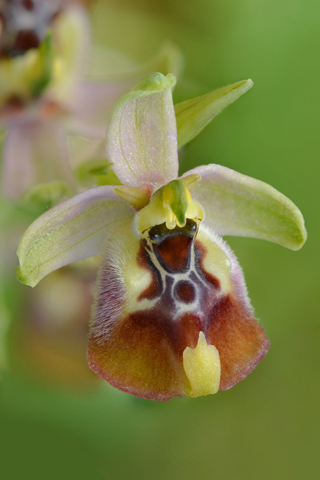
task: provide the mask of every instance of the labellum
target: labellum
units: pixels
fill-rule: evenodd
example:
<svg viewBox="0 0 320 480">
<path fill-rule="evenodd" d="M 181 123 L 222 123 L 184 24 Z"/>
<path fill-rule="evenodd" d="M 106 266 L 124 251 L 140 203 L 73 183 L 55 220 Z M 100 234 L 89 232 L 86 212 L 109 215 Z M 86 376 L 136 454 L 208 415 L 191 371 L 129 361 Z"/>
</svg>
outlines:
<svg viewBox="0 0 320 480">
<path fill-rule="evenodd" d="M 214 393 L 219 389 L 227 389 L 246 376 L 266 354 L 269 344 L 263 330 L 255 320 L 247 295 L 243 277 L 239 264 L 229 248 L 217 235 L 201 225 L 201 218 L 185 218 L 180 226 L 176 224 L 168 229 L 167 222 L 152 226 L 139 237 L 133 227 L 125 224 L 113 231 L 107 246 L 107 254 L 101 270 L 89 345 L 89 366 L 113 385 L 129 393 L 151 399 L 167 400 L 175 396 L 189 395 L 194 397 Z M 140 218 L 146 218 L 146 211 L 154 208 L 152 197 L 150 203 L 137 214 L 137 223 L 142 229 Z M 169 190 L 173 194 L 178 192 L 172 186 L 175 180 L 162 189 L 162 199 Z M 184 204 L 179 195 L 180 206 Z M 153 197 L 160 196 L 157 191 Z M 178 199 L 173 198 L 171 205 Z"/>
</svg>

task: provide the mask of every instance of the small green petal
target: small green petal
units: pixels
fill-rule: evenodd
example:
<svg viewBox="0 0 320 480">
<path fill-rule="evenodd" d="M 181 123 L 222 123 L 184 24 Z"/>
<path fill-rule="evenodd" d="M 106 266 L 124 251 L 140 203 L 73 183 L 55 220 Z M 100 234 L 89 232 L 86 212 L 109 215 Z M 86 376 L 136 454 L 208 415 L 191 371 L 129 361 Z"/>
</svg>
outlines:
<svg viewBox="0 0 320 480">
<path fill-rule="evenodd" d="M 250 79 L 237 82 L 206 94 L 180 103 L 175 106 L 178 135 L 178 147 L 181 148 L 195 137 L 225 108 L 236 100 L 253 86 L 253 81 Z"/>
<path fill-rule="evenodd" d="M 131 205 L 135 210 L 139 210 L 144 207 L 149 203 L 150 195 L 150 191 L 148 188 L 138 187 L 116 186 L 114 188 L 114 192 L 117 196 L 125 201 Z"/>
</svg>

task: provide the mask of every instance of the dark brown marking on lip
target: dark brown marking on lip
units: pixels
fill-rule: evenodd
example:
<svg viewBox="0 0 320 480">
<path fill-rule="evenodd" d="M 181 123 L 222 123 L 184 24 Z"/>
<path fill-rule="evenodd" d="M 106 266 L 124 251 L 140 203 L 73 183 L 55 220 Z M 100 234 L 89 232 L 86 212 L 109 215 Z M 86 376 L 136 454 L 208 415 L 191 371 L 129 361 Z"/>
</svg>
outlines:
<svg viewBox="0 0 320 480">
<path fill-rule="evenodd" d="M 173 229 L 168 229 L 165 223 L 152 227 L 149 231 L 149 237 L 152 243 L 155 254 L 162 267 L 169 273 L 174 273 L 186 271 L 190 266 L 190 252 L 194 236 L 196 235 L 197 229 L 197 224 L 195 221 L 188 219 L 185 226 L 181 228 L 177 226 Z"/>
<path fill-rule="evenodd" d="M 183 235 L 174 235 L 176 236 L 169 237 L 165 239 L 157 245 L 154 245 L 154 250 L 157 257 L 160 263 L 164 269 L 171 273 L 180 272 L 186 271 L 190 265 L 190 248 L 192 244 L 192 240 L 189 236 Z"/>
<path fill-rule="evenodd" d="M 152 278 L 149 286 L 142 292 L 138 298 L 138 302 L 144 299 L 153 299 L 160 296 L 163 290 L 163 285 L 161 276 L 159 272 L 155 267 L 150 259 L 149 255 L 147 252 L 148 247 L 147 243 L 145 239 L 140 241 L 140 249 L 137 258 L 137 262 L 140 267 L 145 269 L 150 273 Z"/>
<path fill-rule="evenodd" d="M 105 343 L 98 343 L 92 331 L 88 346 L 88 360 L 90 368 L 113 386 L 133 395 L 156 400 L 168 400 L 174 396 L 184 394 L 185 375 L 181 365 L 173 351 L 171 343 L 164 334 L 162 326 L 159 322 L 158 315 L 154 315 L 152 311 L 141 311 L 127 316 L 113 328 L 109 335 L 105 337 Z"/>
<path fill-rule="evenodd" d="M 18 56 L 23 54 L 29 50 L 34 48 L 38 48 L 40 44 L 40 41 L 36 33 L 32 30 L 22 30 L 17 33 L 15 42 L 10 52 L 10 57 Z"/>
<path fill-rule="evenodd" d="M 180 359 L 182 359 L 183 352 L 187 346 L 193 347 L 197 345 L 199 331 L 202 327 L 202 323 L 199 317 L 190 313 L 182 315 L 177 321 L 172 321 L 171 315 L 166 312 L 160 305 L 156 308 L 135 312 L 129 315 L 130 319 L 131 328 L 138 332 L 140 330 L 142 339 L 144 329 L 151 329 L 155 331 L 161 332 L 161 337 L 166 339 L 166 343 L 170 344 L 172 348 L 172 352 Z M 152 347 L 155 351 L 158 347 L 158 342 L 154 340 Z"/>
<path fill-rule="evenodd" d="M 174 294 L 175 298 L 176 298 L 184 303 L 191 303 L 195 300 L 196 296 L 196 291 L 194 285 L 189 281 L 185 280 L 181 280 L 175 285 L 174 290 Z"/>
<path fill-rule="evenodd" d="M 22 0 L 22 5 L 23 3 L 24 8 L 30 11 L 34 8 L 34 4 L 33 0 Z"/>
</svg>

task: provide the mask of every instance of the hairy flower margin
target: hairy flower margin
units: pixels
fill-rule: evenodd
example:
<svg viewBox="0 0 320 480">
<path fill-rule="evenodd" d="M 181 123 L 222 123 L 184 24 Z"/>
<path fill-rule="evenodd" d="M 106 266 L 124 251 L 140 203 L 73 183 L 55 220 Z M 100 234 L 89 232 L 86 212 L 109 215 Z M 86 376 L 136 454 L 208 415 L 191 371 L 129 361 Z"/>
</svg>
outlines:
<svg viewBox="0 0 320 480">
<path fill-rule="evenodd" d="M 107 157 L 113 164 L 114 172 L 124 185 L 116 187 L 108 186 L 95 187 L 79 194 L 42 215 L 31 225 L 22 238 L 18 251 L 20 266 L 18 277 L 24 283 L 34 286 L 48 273 L 73 261 L 96 255 L 102 258 L 90 328 L 88 359 L 90 368 L 112 385 L 133 395 L 154 400 L 168 400 L 175 396 L 187 395 L 195 397 L 230 388 L 252 371 L 268 350 L 269 342 L 263 330 L 255 319 L 247 294 L 243 273 L 234 254 L 220 236 L 227 235 L 247 236 L 268 240 L 294 250 L 301 248 L 306 238 L 303 218 L 297 207 L 287 198 L 269 185 L 219 165 L 210 165 L 197 167 L 178 178 L 178 144 L 186 143 L 201 130 L 208 120 L 208 105 L 215 105 L 205 96 L 185 102 L 174 109 L 171 91 L 176 81 L 172 74 L 165 76 L 158 73 L 150 75 L 116 104 L 107 131 Z M 251 86 L 253 82 L 247 81 L 238 84 Z"/>
</svg>

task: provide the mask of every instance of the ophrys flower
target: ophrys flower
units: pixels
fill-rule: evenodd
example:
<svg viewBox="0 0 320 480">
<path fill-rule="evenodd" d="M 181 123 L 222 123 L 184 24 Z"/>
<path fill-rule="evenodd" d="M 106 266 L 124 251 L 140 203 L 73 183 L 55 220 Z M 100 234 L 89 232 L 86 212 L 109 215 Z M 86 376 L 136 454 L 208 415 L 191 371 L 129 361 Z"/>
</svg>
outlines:
<svg viewBox="0 0 320 480">
<path fill-rule="evenodd" d="M 23 237 L 18 252 L 20 263 L 19 280 L 33 286 L 48 273 L 72 261 L 95 255 L 103 255 L 90 328 L 88 358 L 90 367 L 114 386 L 131 394 L 155 400 L 167 400 L 175 396 L 198 396 L 229 388 L 248 374 L 267 353 L 269 342 L 264 331 L 256 321 L 247 293 L 242 271 L 235 256 L 219 235 L 241 235 L 269 240 L 292 249 L 299 249 L 306 239 L 302 214 L 291 201 L 267 184 L 218 165 L 197 167 L 178 178 L 177 136 L 176 120 L 181 127 L 183 114 L 185 132 L 190 139 L 203 120 L 206 104 L 204 98 L 191 100 L 174 110 L 171 92 L 175 79 L 173 75 L 152 74 L 116 104 L 107 132 L 107 156 L 113 163 L 114 171 L 124 185 L 119 187 L 105 186 L 87 190 L 47 212 L 32 224 Z"/>
</svg>

